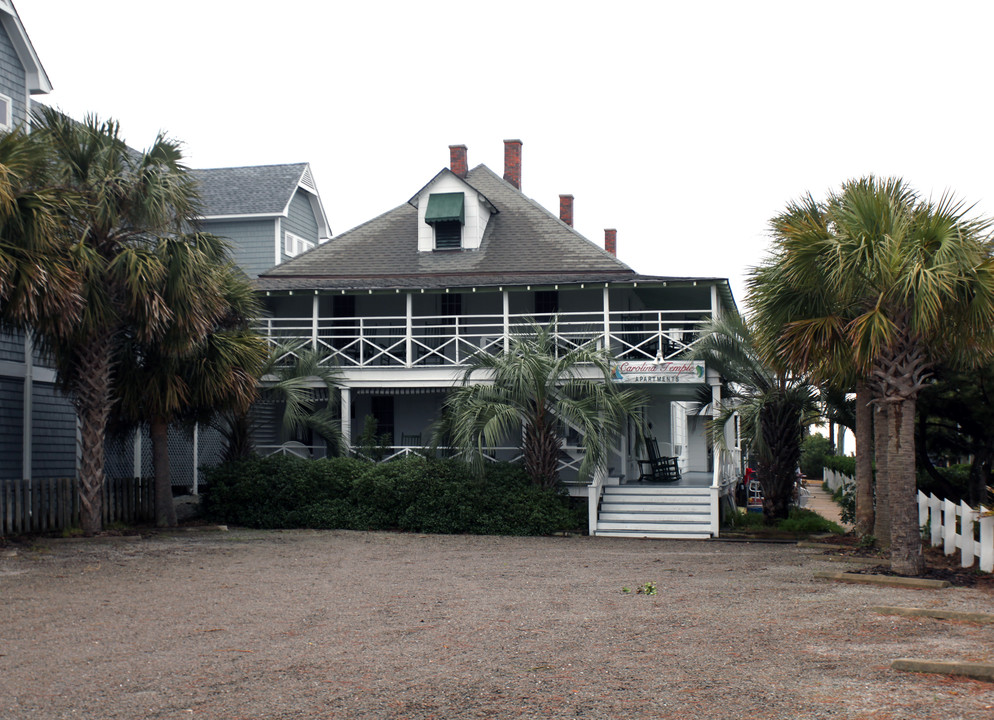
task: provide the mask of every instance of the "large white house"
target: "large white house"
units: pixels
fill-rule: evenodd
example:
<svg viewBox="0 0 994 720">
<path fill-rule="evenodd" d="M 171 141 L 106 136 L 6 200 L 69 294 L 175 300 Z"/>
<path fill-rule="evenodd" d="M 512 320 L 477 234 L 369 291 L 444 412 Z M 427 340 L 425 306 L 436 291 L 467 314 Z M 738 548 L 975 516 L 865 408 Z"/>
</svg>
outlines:
<svg viewBox="0 0 994 720">
<path fill-rule="evenodd" d="M 735 308 L 726 278 L 642 276 L 616 258 L 616 231 L 605 230 L 605 249 L 587 240 L 572 227 L 573 196 L 562 195 L 558 217 L 521 193 L 521 141 L 506 139 L 503 177 L 482 164 L 469 170 L 466 146 L 450 145 L 450 166 L 441 170 L 407 202 L 261 274 L 256 282 L 270 312 L 264 328 L 275 344 L 296 342 L 319 350 L 341 369 L 343 430 L 353 447 L 372 416 L 388 455 L 415 452 L 427 444 L 447 393 L 461 378 L 467 359 L 477 352 L 502 352 L 517 326 L 553 319 L 561 348 L 590 343 L 609 349 L 616 360 L 615 382 L 641 384 L 648 397 L 644 415 L 665 455 L 677 456 L 682 480 L 649 490 L 649 483 L 636 484 L 645 450 L 634 428 L 615 439 L 608 478 L 578 478 L 579 450 L 575 433 L 568 428 L 559 471 L 574 494 L 591 498 L 591 530 L 601 534 L 708 536 L 717 533 L 717 506 L 735 465 L 724 451 L 714 452 L 706 438 L 704 418 L 695 413 L 702 396 L 720 400 L 720 379 L 703 366 L 680 358 L 696 341 L 701 322 Z M 507 447 L 494 449 L 494 458 L 512 458 L 517 452 L 511 441 Z M 323 455 L 324 447 L 303 436 L 313 455 Z M 260 441 L 273 447 L 280 441 L 275 434 Z M 634 507 L 614 507 L 627 499 Z"/>
</svg>

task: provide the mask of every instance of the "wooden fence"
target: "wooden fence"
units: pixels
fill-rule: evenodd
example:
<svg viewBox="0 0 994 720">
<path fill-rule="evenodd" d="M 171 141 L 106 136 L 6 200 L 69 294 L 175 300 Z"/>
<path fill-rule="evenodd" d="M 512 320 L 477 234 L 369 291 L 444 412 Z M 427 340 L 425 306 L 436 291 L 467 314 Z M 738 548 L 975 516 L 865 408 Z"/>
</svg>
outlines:
<svg viewBox="0 0 994 720">
<path fill-rule="evenodd" d="M 0 536 L 58 531 L 80 526 L 80 506 L 78 488 L 74 478 L 37 478 L 30 480 L 0 480 Z M 103 524 L 118 522 L 129 523 L 150 521 L 154 519 L 154 492 L 151 478 L 107 478 L 104 483 L 102 495 Z"/>
<path fill-rule="evenodd" d="M 982 506 L 975 510 L 964 502 L 957 504 L 951 501 L 941 499 L 932 494 L 927 496 L 919 490 L 918 494 L 919 516 L 919 525 L 923 527 L 927 526 L 929 533 L 928 537 L 932 546 L 942 545 L 946 555 L 953 555 L 959 548 L 961 555 L 961 566 L 965 568 L 972 567 L 979 557 L 980 569 L 985 572 L 994 572 L 994 512 Z"/>
</svg>

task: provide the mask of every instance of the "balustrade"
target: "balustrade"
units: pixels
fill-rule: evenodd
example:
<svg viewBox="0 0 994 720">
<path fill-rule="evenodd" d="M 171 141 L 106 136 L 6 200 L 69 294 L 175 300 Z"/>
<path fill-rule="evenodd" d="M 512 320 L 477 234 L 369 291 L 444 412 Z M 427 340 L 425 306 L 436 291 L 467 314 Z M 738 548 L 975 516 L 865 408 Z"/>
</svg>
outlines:
<svg viewBox="0 0 994 720">
<path fill-rule="evenodd" d="M 490 315 L 376 316 L 324 318 L 269 318 L 260 327 L 274 346 L 309 347 L 325 354 L 329 362 L 345 367 L 404 367 L 463 366 L 476 353 L 498 353 L 505 347 L 505 326 L 511 334 L 527 329 L 534 319 L 530 314 L 506 315 Z M 688 311 L 651 311 L 585 312 L 561 312 L 552 320 L 558 349 L 563 352 L 584 346 L 607 347 L 615 358 L 633 361 L 670 360 L 690 350 L 700 337 L 699 325 L 710 317 L 710 310 Z"/>
</svg>

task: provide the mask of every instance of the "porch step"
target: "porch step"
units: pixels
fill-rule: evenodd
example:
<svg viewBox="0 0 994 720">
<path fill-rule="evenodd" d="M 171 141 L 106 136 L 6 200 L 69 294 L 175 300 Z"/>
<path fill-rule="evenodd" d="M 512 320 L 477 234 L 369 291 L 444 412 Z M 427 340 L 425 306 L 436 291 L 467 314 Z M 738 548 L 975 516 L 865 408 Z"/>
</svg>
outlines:
<svg viewBox="0 0 994 720">
<path fill-rule="evenodd" d="M 617 513 L 633 514 L 638 513 L 656 513 L 668 515 L 686 513 L 686 514 L 709 513 L 711 508 L 707 502 L 685 504 L 667 503 L 620 503 L 612 502 L 608 503 L 602 501 L 601 510 L 601 515 Z"/>
<path fill-rule="evenodd" d="M 637 522 L 642 523 L 680 521 L 695 521 L 701 519 L 706 519 L 710 522 L 710 509 L 706 507 L 702 508 L 695 508 L 688 510 L 673 511 L 668 508 L 666 510 L 624 511 L 611 510 L 607 511 L 602 510 L 598 518 L 602 523 L 613 522 Z"/>
<path fill-rule="evenodd" d="M 706 539 L 712 536 L 711 519 L 710 490 L 705 488 L 624 485 L 620 486 L 606 486 L 603 492 L 596 530 L 597 535 L 617 537 L 689 539 Z"/>
</svg>

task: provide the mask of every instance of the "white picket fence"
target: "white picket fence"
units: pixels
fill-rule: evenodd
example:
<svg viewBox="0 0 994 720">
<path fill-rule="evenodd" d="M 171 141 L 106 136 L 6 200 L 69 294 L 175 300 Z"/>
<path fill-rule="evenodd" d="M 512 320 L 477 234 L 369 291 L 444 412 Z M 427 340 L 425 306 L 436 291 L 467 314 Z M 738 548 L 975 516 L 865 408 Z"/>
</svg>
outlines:
<svg viewBox="0 0 994 720">
<path fill-rule="evenodd" d="M 927 496 L 919 490 L 918 494 L 919 516 L 919 526 L 928 526 L 930 543 L 933 547 L 942 545 L 946 555 L 953 555 L 958 548 L 961 554 L 961 567 L 971 568 L 979 557 L 981 571 L 994 573 L 994 512 L 982 506 L 975 510 L 963 502 L 957 504 L 951 501 L 941 499 L 932 494 Z"/>
</svg>

